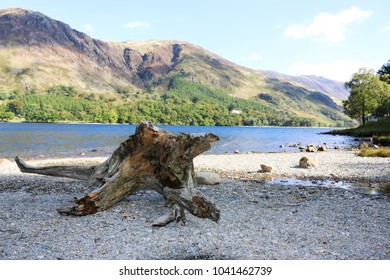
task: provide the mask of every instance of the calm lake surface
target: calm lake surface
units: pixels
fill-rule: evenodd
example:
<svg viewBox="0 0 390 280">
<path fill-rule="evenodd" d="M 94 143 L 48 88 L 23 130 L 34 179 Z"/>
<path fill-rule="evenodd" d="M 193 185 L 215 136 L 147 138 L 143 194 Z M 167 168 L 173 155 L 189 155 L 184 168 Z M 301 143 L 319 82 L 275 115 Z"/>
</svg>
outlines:
<svg viewBox="0 0 390 280">
<path fill-rule="evenodd" d="M 18 155 L 22 157 L 73 157 L 85 152 L 87 156 L 103 155 L 108 156 L 122 142 L 135 132 L 135 125 L 95 124 L 63 124 L 41 123 L 0 123 L 0 158 L 12 158 Z M 195 126 L 157 126 L 176 134 L 183 132 L 190 133 L 210 132 L 220 136 L 220 141 L 213 143 L 212 148 L 205 153 L 219 154 L 232 153 L 238 149 L 241 153 L 250 152 L 268 152 L 297 151 L 297 148 L 287 147 L 292 144 L 314 144 L 321 145 L 325 142 L 329 148 L 349 146 L 353 143 L 353 138 L 346 136 L 323 135 L 319 133 L 331 130 L 331 128 L 302 128 L 280 127 L 217 127 Z"/>
</svg>

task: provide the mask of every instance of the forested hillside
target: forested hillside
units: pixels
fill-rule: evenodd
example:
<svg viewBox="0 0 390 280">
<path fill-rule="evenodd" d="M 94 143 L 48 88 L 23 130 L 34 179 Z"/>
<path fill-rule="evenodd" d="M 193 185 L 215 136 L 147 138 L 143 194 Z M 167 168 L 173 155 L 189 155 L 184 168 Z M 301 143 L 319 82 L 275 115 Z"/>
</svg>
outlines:
<svg viewBox="0 0 390 280">
<path fill-rule="evenodd" d="M 145 120 L 149 120 L 155 123 L 183 125 L 246 125 L 250 126 L 258 125 L 293 126 L 329 126 L 329 123 L 320 123 L 314 119 L 299 117 L 287 112 L 278 112 L 265 106 L 254 100 L 238 99 L 227 94 L 221 90 L 215 89 L 179 78 L 173 78 L 165 94 L 160 95 L 153 93 L 146 95 L 136 94 L 129 96 L 126 92 L 120 95 L 125 102 L 121 102 L 115 98 L 108 98 L 103 94 L 87 94 L 81 93 L 71 87 L 61 86 L 50 88 L 47 92 L 39 93 L 32 90 L 24 92 L 16 91 L 0 92 L 0 98 L 4 104 L 0 106 L 0 119 L 4 120 L 18 118 L 30 122 L 71 122 L 75 121 L 103 123 L 134 123 Z M 340 113 L 340 124 L 345 121 Z"/>
</svg>

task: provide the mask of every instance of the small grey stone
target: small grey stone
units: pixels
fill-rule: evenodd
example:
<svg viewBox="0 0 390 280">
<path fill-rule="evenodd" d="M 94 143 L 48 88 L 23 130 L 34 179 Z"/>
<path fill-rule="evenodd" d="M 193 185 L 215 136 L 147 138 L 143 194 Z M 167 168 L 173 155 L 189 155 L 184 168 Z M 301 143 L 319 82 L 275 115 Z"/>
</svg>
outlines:
<svg viewBox="0 0 390 280">
<path fill-rule="evenodd" d="M 196 177 L 196 180 L 198 184 L 210 185 L 214 185 L 218 184 L 222 181 L 220 175 L 216 173 L 212 172 L 199 172 Z"/>
</svg>

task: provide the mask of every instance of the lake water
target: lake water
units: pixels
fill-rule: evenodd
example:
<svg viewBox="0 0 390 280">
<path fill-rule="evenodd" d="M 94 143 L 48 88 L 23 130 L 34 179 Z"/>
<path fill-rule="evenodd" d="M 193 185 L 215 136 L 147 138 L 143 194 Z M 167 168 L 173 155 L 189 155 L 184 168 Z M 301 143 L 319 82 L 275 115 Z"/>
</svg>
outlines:
<svg viewBox="0 0 390 280">
<path fill-rule="evenodd" d="M 85 152 L 87 156 L 108 155 L 122 142 L 135 132 L 135 125 L 94 124 L 63 124 L 41 123 L 0 123 L 0 158 L 12 158 L 18 155 L 22 157 L 73 157 Z M 287 147 L 292 144 L 314 144 L 321 145 L 325 142 L 330 148 L 348 146 L 353 143 L 353 138 L 346 136 L 338 136 L 319 134 L 331 130 L 330 128 L 302 128 L 280 127 L 217 127 L 195 126 L 158 126 L 175 134 L 183 132 L 188 133 L 210 132 L 220 136 L 220 141 L 213 143 L 212 148 L 205 153 L 219 154 L 232 153 L 238 149 L 241 153 L 250 152 L 268 152 L 297 151 L 297 148 Z"/>
</svg>

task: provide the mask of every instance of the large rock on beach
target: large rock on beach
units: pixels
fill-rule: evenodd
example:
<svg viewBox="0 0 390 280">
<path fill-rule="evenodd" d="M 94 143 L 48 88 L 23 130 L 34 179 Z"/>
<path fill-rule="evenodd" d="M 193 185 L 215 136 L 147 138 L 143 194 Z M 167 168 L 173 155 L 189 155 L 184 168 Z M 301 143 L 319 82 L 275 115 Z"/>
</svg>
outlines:
<svg viewBox="0 0 390 280">
<path fill-rule="evenodd" d="M 316 145 L 314 144 L 309 144 L 308 146 L 307 144 L 306 152 L 317 152 L 318 149 Z"/>
<path fill-rule="evenodd" d="M 306 168 L 313 168 L 318 166 L 318 163 L 316 158 L 312 158 L 302 157 L 299 162 L 299 167 Z"/>
<path fill-rule="evenodd" d="M 327 145 L 324 144 L 324 145 L 318 147 L 318 151 L 327 151 L 328 149 Z"/>
<path fill-rule="evenodd" d="M 221 183 L 222 180 L 219 174 L 212 172 L 199 172 L 196 177 L 196 180 L 198 184 L 209 185 L 215 185 Z"/>
<path fill-rule="evenodd" d="M 272 172 L 273 167 L 270 165 L 264 164 L 260 164 L 261 171 L 264 172 Z"/>
</svg>

